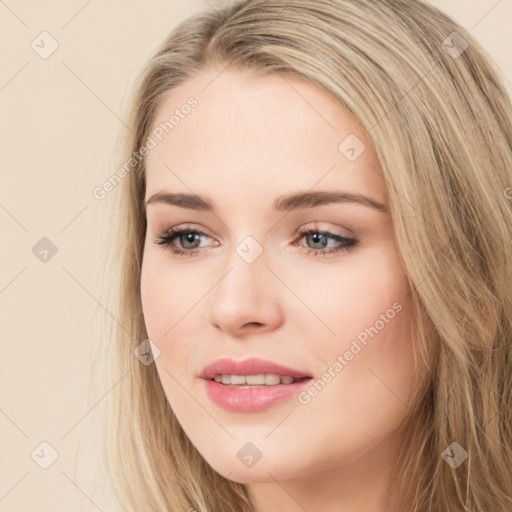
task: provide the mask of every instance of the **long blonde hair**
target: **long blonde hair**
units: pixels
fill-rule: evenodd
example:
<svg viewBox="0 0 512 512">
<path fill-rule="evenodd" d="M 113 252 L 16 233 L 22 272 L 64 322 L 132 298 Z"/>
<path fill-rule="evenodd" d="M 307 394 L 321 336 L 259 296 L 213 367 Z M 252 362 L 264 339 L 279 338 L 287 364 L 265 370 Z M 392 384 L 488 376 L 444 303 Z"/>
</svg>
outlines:
<svg viewBox="0 0 512 512">
<path fill-rule="evenodd" d="M 246 485 L 230 481 L 214 471 L 190 442 L 167 402 L 154 364 L 144 365 L 133 353 L 147 337 L 140 299 L 140 275 L 146 224 L 144 208 L 145 171 L 140 149 L 146 145 L 162 96 L 211 65 L 220 72 L 228 65 L 260 75 L 272 73 L 301 78 L 321 86 L 365 128 L 377 152 L 386 184 L 397 244 L 410 284 L 415 316 L 415 347 L 418 367 L 429 369 L 429 385 L 417 412 L 411 416 L 408 440 L 395 467 L 391 498 L 406 512 L 442 511 L 511 512 L 512 503 L 512 107 L 499 70 L 471 34 L 439 10 L 420 0 L 240 0 L 194 14 L 173 30 L 145 66 L 130 101 L 132 111 L 114 181 L 96 196 L 109 202 L 111 227 L 104 268 L 106 315 L 100 338 L 105 365 L 100 377 L 113 388 L 106 394 L 105 455 L 112 484 L 123 510 L 222 512 L 254 511 Z M 440 455 L 454 441 L 469 454 L 467 461 L 455 470 Z"/>
</svg>

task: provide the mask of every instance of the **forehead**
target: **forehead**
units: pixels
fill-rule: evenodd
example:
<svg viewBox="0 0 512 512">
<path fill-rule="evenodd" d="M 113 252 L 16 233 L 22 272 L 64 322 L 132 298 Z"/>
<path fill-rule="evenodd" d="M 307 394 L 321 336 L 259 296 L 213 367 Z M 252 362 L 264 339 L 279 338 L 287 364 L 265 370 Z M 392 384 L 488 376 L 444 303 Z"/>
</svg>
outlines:
<svg viewBox="0 0 512 512">
<path fill-rule="evenodd" d="M 176 189 L 187 193 L 186 186 L 198 193 L 220 191 L 234 198 L 246 194 L 248 199 L 267 197 L 272 189 L 279 193 L 314 188 L 316 183 L 322 189 L 343 187 L 350 190 L 368 194 L 385 201 L 386 192 L 378 161 L 369 138 L 350 114 L 319 86 L 298 78 L 274 74 L 257 77 L 238 71 L 209 70 L 189 79 L 168 94 L 158 109 L 152 132 L 160 126 L 161 138 L 147 156 L 147 195 L 165 189 Z M 184 107 L 191 98 L 196 102 L 193 108 Z"/>
</svg>

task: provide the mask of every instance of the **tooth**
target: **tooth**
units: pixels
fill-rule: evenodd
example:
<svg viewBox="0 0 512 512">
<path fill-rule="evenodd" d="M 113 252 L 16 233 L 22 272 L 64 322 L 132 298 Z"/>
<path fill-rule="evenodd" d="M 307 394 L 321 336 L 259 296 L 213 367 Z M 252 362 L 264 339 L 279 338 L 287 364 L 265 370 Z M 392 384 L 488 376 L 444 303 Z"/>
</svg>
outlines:
<svg viewBox="0 0 512 512">
<path fill-rule="evenodd" d="M 268 385 L 275 385 L 280 383 L 280 379 L 279 375 L 271 374 L 266 374 L 265 377 L 265 384 Z"/>
<path fill-rule="evenodd" d="M 255 386 L 285 384 L 292 384 L 296 379 L 290 376 L 282 376 L 275 374 L 242 375 L 220 374 L 214 375 L 214 381 L 225 385 L 242 386 L 246 387 Z"/>
<path fill-rule="evenodd" d="M 246 383 L 250 385 L 264 385 L 265 383 L 265 375 L 263 374 L 259 374 L 257 375 L 247 375 L 245 378 Z"/>
</svg>

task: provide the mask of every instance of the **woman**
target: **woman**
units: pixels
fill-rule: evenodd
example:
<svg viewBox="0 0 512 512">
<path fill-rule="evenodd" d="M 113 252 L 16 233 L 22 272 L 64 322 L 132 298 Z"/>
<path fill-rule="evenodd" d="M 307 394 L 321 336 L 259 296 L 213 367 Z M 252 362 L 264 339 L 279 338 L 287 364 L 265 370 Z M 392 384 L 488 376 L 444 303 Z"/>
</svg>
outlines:
<svg viewBox="0 0 512 512">
<path fill-rule="evenodd" d="M 495 65 L 471 35 L 439 10 L 421 1 L 319 0 L 242 0 L 192 16 L 175 29 L 147 64 L 135 93 L 127 146 L 120 163 L 108 271 L 110 325 L 105 372 L 110 381 L 118 383 L 108 395 L 106 453 L 114 488 L 124 510 L 225 512 L 230 511 L 459 511 L 512 511 L 512 386 L 512 107 Z"/>
</svg>

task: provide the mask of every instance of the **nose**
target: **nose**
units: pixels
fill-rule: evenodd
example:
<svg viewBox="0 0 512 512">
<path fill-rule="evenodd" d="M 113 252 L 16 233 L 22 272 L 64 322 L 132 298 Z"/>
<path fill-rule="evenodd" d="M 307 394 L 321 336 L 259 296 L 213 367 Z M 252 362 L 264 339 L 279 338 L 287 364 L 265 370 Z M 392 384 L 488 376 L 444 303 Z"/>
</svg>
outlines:
<svg viewBox="0 0 512 512">
<path fill-rule="evenodd" d="M 283 320 L 282 308 L 283 300 L 279 297 L 282 292 L 279 281 L 267 267 L 264 254 L 251 263 L 246 262 L 234 251 L 221 278 L 212 291 L 209 298 L 208 308 L 209 320 L 216 328 L 230 335 L 239 337 L 250 333 L 270 331 L 279 327 Z"/>
</svg>

